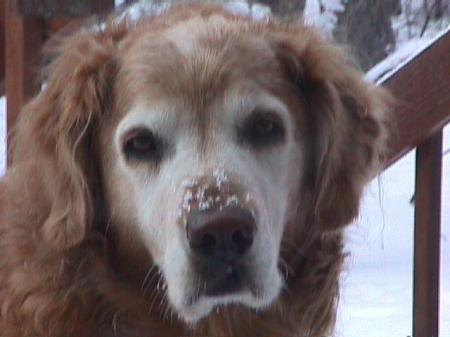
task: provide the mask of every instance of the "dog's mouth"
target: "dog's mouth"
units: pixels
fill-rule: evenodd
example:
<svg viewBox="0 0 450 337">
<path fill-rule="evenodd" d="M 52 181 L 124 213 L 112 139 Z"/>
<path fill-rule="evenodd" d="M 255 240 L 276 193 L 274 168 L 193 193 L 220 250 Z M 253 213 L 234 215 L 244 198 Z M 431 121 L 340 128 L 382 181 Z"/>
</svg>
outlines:
<svg viewBox="0 0 450 337">
<path fill-rule="evenodd" d="M 254 296 L 247 286 L 246 287 L 241 277 L 233 273 L 233 274 L 219 281 L 200 295 L 191 296 L 185 305 L 177 309 L 179 317 L 187 323 L 194 324 L 207 316 L 216 308 L 223 308 L 230 305 L 241 305 L 254 307 L 251 303 Z"/>
<path fill-rule="evenodd" d="M 198 289 L 191 297 L 189 301 L 191 305 L 203 298 L 211 299 L 217 301 L 221 299 L 226 301 L 227 297 L 237 297 L 245 293 L 256 295 L 256 290 L 254 284 L 243 266 L 231 263 L 218 266 L 205 268 L 202 270 L 197 270 L 197 285 L 194 285 L 193 289 Z"/>
<path fill-rule="evenodd" d="M 258 310 L 269 306 L 278 295 L 278 290 L 273 291 L 263 282 L 257 282 L 257 278 L 253 277 L 249 269 L 239 265 L 228 265 L 216 271 L 210 269 L 208 276 L 196 274 L 193 278 L 195 281 L 186 286 L 183 292 L 184 295 L 180 302 L 176 303 L 172 302 L 174 309 L 182 320 L 189 324 L 195 324 L 202 319 L 206 317 L 215 309 L 223 309 L 229 306 L 242 306 Z"/>
<path fill-rule="evenodd" d="M 225 271 L 223 275 L 209 283 L 206 287 L 204 294 L 211 297 L 218 296 L 224 296 L 229 294 L 238 293 L 244 291 L 247 287 L 241 272 L 237 268 L 232 266 L 228 266 Z"/>
</svg>

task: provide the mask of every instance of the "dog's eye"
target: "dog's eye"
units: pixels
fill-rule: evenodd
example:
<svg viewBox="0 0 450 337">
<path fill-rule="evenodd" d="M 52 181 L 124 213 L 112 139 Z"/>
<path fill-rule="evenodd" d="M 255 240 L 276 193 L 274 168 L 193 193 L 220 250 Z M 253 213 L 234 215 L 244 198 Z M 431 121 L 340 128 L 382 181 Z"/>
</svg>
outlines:
<svg viewBox="0 0 450 337">
<path fill-rule="evenodd" d="M 278 143 L 284 139 L 285 130 L 282 122 L 280 118 L 273 113 L 269 112 L 264 112 L 262 113 L 255 113 L 249 118 L 245 124 L 243 135 L 244 141 L 248 143 L 253 146 L 258 147 L 266 146 Z"/>
<path fill-rule="evenodd" d="M 123 147 L 123 151 L 128 161 L 129 160 L 143 160 L 160 161 L 162 156 L 162 143 L 150 130 L 146 129 L 137 129 L 129 132 L 125 139 Z"/>
</svg>

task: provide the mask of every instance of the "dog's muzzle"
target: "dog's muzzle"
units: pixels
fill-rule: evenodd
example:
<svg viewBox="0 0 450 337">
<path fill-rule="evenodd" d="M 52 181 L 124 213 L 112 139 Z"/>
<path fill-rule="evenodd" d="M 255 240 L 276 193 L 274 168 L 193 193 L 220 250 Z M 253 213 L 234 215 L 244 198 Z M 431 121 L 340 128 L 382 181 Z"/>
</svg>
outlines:
<svg viewBox="0 0 450 337">
<path fill-rule="evenodd" d="M 228 207 L 223 209 L 215 209 L 203 211 L 194 211 L 188 217 L 186 227 L 186 232 L 192 258 L 195 268 L 202 278 L 205 284 L 203 291 L 205 295 L 216 296 L 239 291 L 245 286 L 244 281 L 243 261 L 253 242 L 256 225 L 253 215 L 246 209 L 239 207 Z"/>
<path fill-rule="evenodd" d="M 198 179 L 193 179 L 186 189 L 184 200 L 184 211 L 183 221 L 191 267 L 200 285 L 198 296 L 221 296 L 240 292 L 249 289 L 250 271 L 248 257 L 252 247 L 257 228 L 257 223 L 254 210 L 251 206 L 250 197 L 240 185 L 233 183 L 222 173 L 219 179 L 213 175 L 212 177 L 204 176 Z"/>
</svg>

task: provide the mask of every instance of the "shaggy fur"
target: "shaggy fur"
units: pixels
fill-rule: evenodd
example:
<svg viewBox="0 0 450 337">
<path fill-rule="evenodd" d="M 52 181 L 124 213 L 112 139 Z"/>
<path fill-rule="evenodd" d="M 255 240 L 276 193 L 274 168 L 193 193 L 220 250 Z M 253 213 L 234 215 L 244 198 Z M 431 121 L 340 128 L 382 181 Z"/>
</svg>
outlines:
<svg viewBox="0 0 450 337">
<path fill-rule="evenodd" d="M 314 31 L 299 24 L 289 26 L 272 21 L 253 22 L 247 18 L 234 16 L 215 6 L 179 6 L 158 17 L 143 19 L 136 23 L 108 24 L 100 31 L 83 31 L 65 40 L 60 54 L 50 67 L 47 87 L 24 108 L 14 135 L 13 163 L 0 185 L 0 337 L 97 337 L 116 336 L 124 337 L 225 336 L 320 337 L 332 334 L 338 297 L 338 281 L 343 262 L 343 229 L 357 216 L 362 187 L 376 171 L 385 138 L 384 124 L 385 94 L 364 81 L 345 54 L 319 37 Z M 298 185 L 301 203 L 292 206 L 297 217 L 285 226 L 280 255 L 280 269 L 285 271 L 285 287 L 276 302 L 269 309 L 257 312 L 238 305 L 231 305 L 211 314 L 194 326 L 188 326 L 174 316 L 167 305 L 163 288 L 158 287 L 159 272 L 156 266 L 147 274 L 152 258 L 136 237 L 128 244 L 120 225 L 111 218 L 103 194 L 101 155 L 98 136 L 105 118 L 118 118 L 121 90 L 115 80 L 122 64 L 119 49 L 136 43 L 144 31 L 160 32 L 175 24 L 193 17 L 207 18 L 212 15 L 222 15 L 231 28 L 223 37 L 213 35 L 211 44 L 233 36 L 261 37 L 267 40 L 273 50 L 279 76 L 283 76 L 307 107 L 302 116 L 294 116 L 298 129 L 307 133 L 307 170 Z M 248 56 L 228 38 L 228 51 L 244 59 Z M 142 90 L 137 83 L 129 81 L 135 91 Z M 144 282 L 148 291 L 142 292 Z M 250 59 L 249 64 L 260 60 Z"/>
</svg>

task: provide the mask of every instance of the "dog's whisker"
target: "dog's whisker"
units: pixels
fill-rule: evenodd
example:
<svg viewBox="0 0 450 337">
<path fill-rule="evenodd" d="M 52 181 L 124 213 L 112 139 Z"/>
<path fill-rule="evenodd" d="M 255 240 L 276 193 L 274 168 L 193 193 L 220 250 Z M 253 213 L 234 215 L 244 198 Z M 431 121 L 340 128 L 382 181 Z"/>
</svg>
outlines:
<svg viewBox="0 0 450 337">
<path fill-rule="evenodd" d="M 165 296 L 161 296 L 161 298 L 159 302 L 159 308 L 163 308 L 163 307 L 165 303 Z M 159 292 L 157 293 L 161 295 L 161 293 Z"/>
<path fill-rule="evenodd" d="M 157 296 L 157 294 L 153 294 L 153 291 L 152 293 L 152 299 L 150 303 L 150 305 L 148 311 L 150 314 L 153 311 L 155 303 Z"/>
<path fill-rule="evenodd" d="M 108 233 L 110 230 L 110 229 L 112 222 L 112 217 L 110 216 L 106 222 L 106 225 L 105 230 L 103 234 L 104 238 L 107 238 L 108 234 Z"/>
<path fill-rule="evenodd" d="M 117 336 L 118 334 L 118 318 L 119 314 L 117 313 L 118 312 L 114 313 L 111 323 L 112 327 L 112 329 L 114 336 Z"/>
<path fill-rule="evenodd" d="M 172 311 L 170 307 L 170 305 L 166 297 L 167 296 L 163 296 L 160 305 L 163 311 L 163 320 L 167 320 L 171 321 L 172 317 Z"/>
<path fill-rule="evenodd" d="M 142 282 L 141 286 L 141 290 L 143 290 L 147 281 L 151 274 L 154 270 L 156 266 L 154 265 L 152 265 L 148 270 L 148 271 L 145 276 Z"/>
<path fill-rule="evenodd" d="M 159 287 L 154 287 L 152 290 L 151 297 L 152 295 L 152 300 L 150 304 L 149 311 L 150 312 L 153 310 L 154 306 L 156 303 L 159 296 L 161 296 L 163 299 L 165 296 L 165 291 L 160 291 L 162 290 L 157 288 Z M 162 273 L 158 272 L 159 273 L 155 273 L 159 278 L 157 282 L 159 283 L 161 278 L 163 277 Z"/>
<path fill-rule="evenodd" d="M 284 271 L 284 278 L 287 280 L 289 276 L 290 275 L 295 276 L 295 272 L 293 268 L 280 256 L 279 259 L 279 265 Z"/>
<path fill-rule="evenodd" d="M 149 278 L 145 285 L 143 290 L 141 286 L 142 299 L 144 300 L 147 293 L 150 287 L 154 286 L 150 294 L 150 296 L 152 296 L 158 292 L 158 290 L 154 284 L 155 283 L 154 281 L 156 277 L 160 277 L 159 276 L 158 274 L 153 272 L 152 276 L 150 277 Z"/>
</svg>

